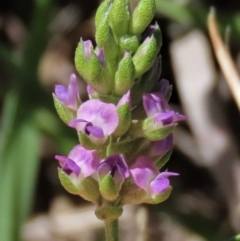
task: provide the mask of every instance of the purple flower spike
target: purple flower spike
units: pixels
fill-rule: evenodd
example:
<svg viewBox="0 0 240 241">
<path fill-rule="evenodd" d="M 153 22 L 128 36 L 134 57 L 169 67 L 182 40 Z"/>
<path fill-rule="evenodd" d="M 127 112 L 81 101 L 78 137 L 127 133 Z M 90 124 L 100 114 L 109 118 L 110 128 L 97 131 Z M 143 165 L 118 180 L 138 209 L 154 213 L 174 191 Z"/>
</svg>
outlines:
<svg viewBox="0 0 240 241">
<path fill-rule="evenodd" d="M 121 185 L 125 178 L 129 177 L 130 173 L 127 165 L 123 156 L 123 155 L 118 154 L 114 154 L 114 155 L 108 157 L 103 161 L 99 164 L 98 173 L 99 173 L 99 177 L 102 178 L 106 175 L 109 174 L 112 176 L 116 183 L 116 184 Z"/>
<path fill-rule="evenodd" d="M 171 134 L 165 138 L 161 140 L 152 142 L 152 147 L 150 152 L 150 156 L 154 157 L 158 156 L 162 156 L 168 152 L 168 151 L 172 149 L 173 145 L 173 135 Z"/>
<path fill-rule="evenodd" d="M 56 98 L 68 107 L 74 110 L 77 110 L 78 107 L 80 102 L 79 92 L 79 88 L 77 79 L 75 74 L 71 74 L 68 88 L 62 85 L 57 85 L 56 84 L 54 93 L 55 91 Z"/>
<path fill-rule="evenodd" d="M 83 132 L 91 137 L 91 136 L 99 138 L 106 138 L 114 132 L 118 125 L 119 119 L 116 108 L 116 106 L 112 104 L 108 104 L 96 99 L 92 99 L 83 103 L 79 108 L 77 112 L 77 119 L 70 122 L 69 126 L 76 128 L 78 132 Z"/>
<path fill-rule="evenodd" d="M 154 123 L 159 123 L 164 126 L 169 125 L 176 122 L 186 120 L 185 116 L 182 115 L 175 112 L 171 110 L 164 96 L 160 93 L 152 93 L 150 94 L 144 94 L 143 97 L 143 105 L 146 113 L 148 117 L 154 117 Z"/>
<path fill-rule="evenodd" d="M 81 175 L 85 178 L 91 175 L 97 170 L 100 160 L 99 154 L 96 151 L 92 150 L 87 150 L 80 145 L 76 145 L 71 151 L 68 156 L 68 157 L 56 155 L 55 157 L 59 162 L 64 172 L 69 175 L 73 173 L 77 176 Z"/>
<path fill-rule="evenodd" d="M 162 172 L 152 181 L 150 185 L 151 193 L 157 195 L 157 194 L 161 194 L 163 192 L 167 189 L 168 189 L 170 185 L 170 181 L 169 181 L 168 177 L 172 176 L 176 176 L 180 175 L 178 173 L 168 172 Z"/>
<path fill-rule="evenodd" d="M 138 157 L 135 163 L 130 169 L 131 174 L 136 185 L 145 190 L 150 196 L 154 194 L 155 195 L 160 194 L 166 190 L 170 185 L 170 183 L 168 177 L 173 176 L 178 176 L 178 173 L 166 172 L 159 173 L 158 169 L 157 168 L 148 157 L 143 156 L 139 156 L 141 157 Z"/>
</svg>

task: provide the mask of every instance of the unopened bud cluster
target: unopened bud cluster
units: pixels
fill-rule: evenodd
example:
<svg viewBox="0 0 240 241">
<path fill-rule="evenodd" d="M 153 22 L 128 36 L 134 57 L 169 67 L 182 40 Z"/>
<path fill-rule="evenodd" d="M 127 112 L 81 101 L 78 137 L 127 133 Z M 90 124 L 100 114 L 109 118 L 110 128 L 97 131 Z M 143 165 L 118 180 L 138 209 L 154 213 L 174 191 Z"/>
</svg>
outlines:
<svg viewBox="0 0 240 241">
<path fill-rule="evenodd" d="M 161 70 L 160 60 L 158 56 L 161 46 L 161 32 L 157 23 L 149 26 L 155 13 L 155 0 L 141 0 L 133 12 L 130 9 L 129 0 L 104 0 L 97 11 L 95 20 L 96 28 L 96 48 L 90 40 L 85 41 L 81 39 L 76 49 L 75 60 L 76 69 L 88 84 L 87 89 L 89 100 L 82 102 L 80 98 L 77 78 L 75 74 L 71 74 L 68 88 L 58 84 L 53 95 L 55 106 L 60 118 L 69 126 L 76 129 L 80 143 L 73 148 L 67 157 L 58 155 L 56 157 L 60 164 L 59 177 L 62 184 L 68 192 L 78 195 L 96 204 L 96 214 L 98 218 L 106 220 L 113 220 L 121 216 L 123 204 L 149 203 L 154 204 L 162 202 L 170 195 L 171 189 L 169 177 L 179 175 L 172 172 L 159 172 L 159 170 L 169 159 L 173 145 L 173 139 L 172 132 L 178 121 L 185 120 L 185 117 L 171 110 L 168 103 L 171 93 L 171 87 L 167 81 L 163 80 L 157 85 Z M 150 93 L 155 86 L 159 91 Z"/>
</svg>

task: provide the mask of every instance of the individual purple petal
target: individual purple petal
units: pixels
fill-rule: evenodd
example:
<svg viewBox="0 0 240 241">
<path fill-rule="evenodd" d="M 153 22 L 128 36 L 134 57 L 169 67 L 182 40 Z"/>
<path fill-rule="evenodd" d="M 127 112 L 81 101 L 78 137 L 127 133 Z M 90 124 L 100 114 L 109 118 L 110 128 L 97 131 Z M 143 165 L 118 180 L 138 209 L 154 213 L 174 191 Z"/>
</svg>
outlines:
<svg viewBox="0 0 240 241">
<path fill-rule="evenodd" d="M 92 97 L 92 95 L 97 93 L 94 88 L 93 88 L 89 85 L 87 85 L 87 92 L 90 98 L 91 95 Z"/>
<path fill-rule="evenodd" d="M 143 105 L 145 110 L 148 117 L 150 117 L 157 113 L 162 112 L 163 112 L 168 109 L 168 105 L 164 97 L 159 93 L 155 93 L 149 94 L 148 93 L 143 95 Z"/>
<path fill-rule="evenodd" d="M 80 167 L 72 160 L 71 159 L 64 156 L 56 155 L 55 158 L 56 159 L 58 160 L 61 166 L 63 171 L 67 174 L 70 175 L 72 173 L 73 173 L 78 177 L 81 171 Z"/>
<path fill-rule="evenodd" d="M 155 179 L 155 180 L 151 182 L 150 186 L 151 190 L 151 193 L 155 194 L 159 194 L 163 192 L 169 187 L 170 183 L 169 179 L 167 178 L 158 178 L 160 179 Z"/>
<path fill-rule="evenodd" d="M 99 61 L 104 68 L 105 66 L 105 61 L 104 52 L 104 48 L 100 48 L 97 52 L 96 50 L 96 56 L 98 57 Z"/>
<path fill-rule="evenodd" d="M 102 128 L 96 126 L 90 125 L 86 125 L 86 126 L 85 130 L 87 134 L 91 134 L 90 133 L 94 136 L 98 138 L 103 138 L 104 136 L 104 134 Z"/>
<path fill-rule="evenodd" d="M 159 122 L 161 122 L 163 126 L 168 125 L 173 123 L 174 119 L 174 112 L 172 111 L 167 111 L 169 112 L 164 112 L 156 114 L 154 119 L 154 123 Z"/>
<path fill-rule="evenodd" d="M 77 114 L 77 119 L 82 119 L 87 121 L 88 122 L 92 123 L 92 125 L 98 127 L 102 128 L 105 137 L 106 136 L 110 135 L 114 132 L 118 125 L 119 119 L 116 108 L 116 106 L 112 104 L 102 102 L 102 101 L 96 99 L 92 99 L 85 102 L 79 107 Z M 82 131 L 83 131 L 82 126 L 81 128 L 77 127 L 77 130 Z"/>
<path fill-rule="evenodd" d="M 187 120 L 186 119 L 186 117 L 185 116 L 178 113 L 175 113 L 173 114 L 174 122 L 183 121 Z"/>
<path fill-rule="evenodd" d="M 145 190 L 146 191 L 148 190 L 150 183 L 157 175 L 158 174 L 158 170 L 156 166 L 154 164 L 148 157 L 144 156 L 139 156 L 141 157 L 138 157 L 134 165 L 131 166 L 130 171 L 136 185 Z"/>
<path fill-rule="evenodd" d="M 79 91 L 78 82 L 75 74 L 71 74 L 68 88 L 62 85 L 57 85 L 56 84 L 54 93 L 55 91 L 56 98 L 67 106 L 72 109 L 77 110 L 80 100 L 79 95 Z"/>
<path fill-rule="evenodd" d="M 88 59 L 90 59 L 91 51 L 93 48 L 93 46 L 91 40 L 88 40 L 83 42 L 84 48 L 85 57 Z"/>
<path fill-rule="evenodd" d="M 162 172 L 151 182 L 150 186 L 151 188 L 151 192 L 156 195 L 159 194 L 160 194 L 166 190 L 170 185 L 170 181 L 169 181 L 168 177 L 172 176 L 176 176 L 180 175 L 178 173 L 168 172 Z"/>
<path fill-rule="evenodd" d="M 167 152 L 172 149 L 173 145 L 173 135 L 171 134 L 165 138 L 161 140 L 152 142 L 152 147 L 150 152 L 150 156 L 162 156 Z"/>
<path fill-rule="evenodd" d="M 114 179 L 117 184 L 122 183 L 126 177 L 127 178 L 130 175 L 128 167 L 123 156 L 124 155 L 117 154 L 115 154 L 108 157 L 103 161 L 99 164 L 98 172 L 101 179 L 102 178 L 109 173 Z"/>
<path fill-rule="evenodd" d="M 119 101 L 117 105 L 117 109 L 118 108 L 123 105 L 125 104 L 129 104 L 130 107 L 131 105 L 131 101 L 130 90 L 124 95 L 123 96 Z"/>
</svg>

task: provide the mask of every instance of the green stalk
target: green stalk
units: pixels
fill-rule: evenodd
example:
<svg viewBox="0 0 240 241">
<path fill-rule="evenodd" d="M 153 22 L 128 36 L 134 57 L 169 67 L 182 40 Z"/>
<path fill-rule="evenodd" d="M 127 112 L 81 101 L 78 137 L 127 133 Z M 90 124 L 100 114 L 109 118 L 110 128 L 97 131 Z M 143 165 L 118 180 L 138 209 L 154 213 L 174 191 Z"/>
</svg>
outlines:
<svg viewBox="0 0 240 241">
<path fill-rule="evenodd" d="M 106 241 L 119 241 L 118 228 L 118 219 L 117 219 L 113 221 L 105 221 L 105 229 Z"/>
</svg>

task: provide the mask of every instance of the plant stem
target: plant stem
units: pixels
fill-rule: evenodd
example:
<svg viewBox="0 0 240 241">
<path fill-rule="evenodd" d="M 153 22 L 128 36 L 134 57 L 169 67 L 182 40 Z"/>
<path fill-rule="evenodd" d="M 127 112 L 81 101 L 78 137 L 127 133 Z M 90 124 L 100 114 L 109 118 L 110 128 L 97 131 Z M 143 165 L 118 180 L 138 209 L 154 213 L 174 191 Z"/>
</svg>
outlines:
<svg viewBox="0 0 240 241">
<path fill-rule="evenodd" d="M 113 221 L 106 221 L 105 224 L 105 229 L 106 241 L 117 241 L 119 240 L 118 229 L 118 219 L 117 219 Z"/>
</svg>

